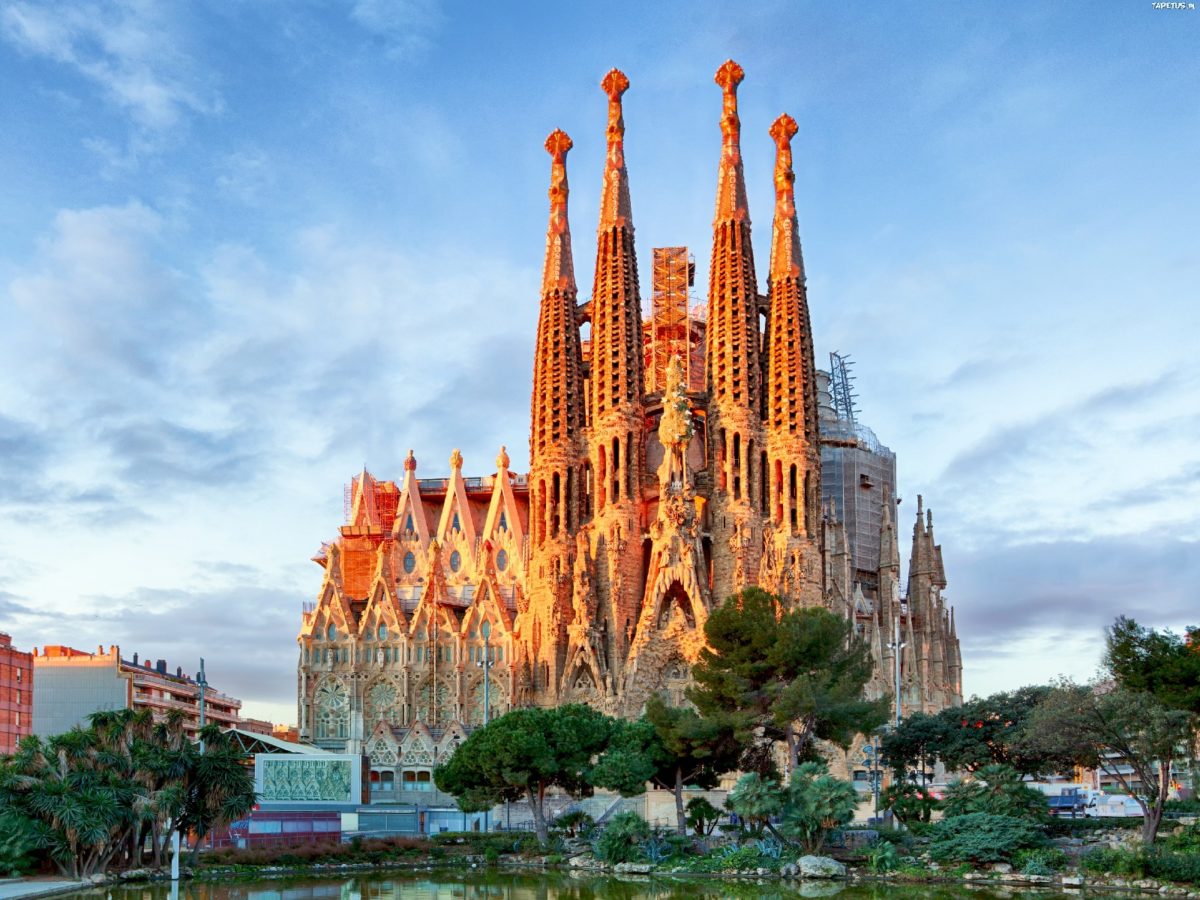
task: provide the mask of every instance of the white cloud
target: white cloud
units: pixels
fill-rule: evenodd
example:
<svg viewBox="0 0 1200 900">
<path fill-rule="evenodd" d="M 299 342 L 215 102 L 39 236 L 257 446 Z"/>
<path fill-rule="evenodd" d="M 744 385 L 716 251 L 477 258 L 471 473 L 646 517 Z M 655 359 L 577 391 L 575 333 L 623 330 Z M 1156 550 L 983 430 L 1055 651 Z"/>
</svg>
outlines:
<svg viewBox="0 0 1200 900">
<path fill-rule="evenodd" d="M 27 54 L 62 64 L 99 88 L 103 97 L 130 118 L 138 130 L 124 151 L 104 139 L 94 138 L 88 142 L 113 166 L 126 166 L 194 114 L 211 115 L 222 111 L 223 98 L 187 50 L 183 30 L 174 22 L 174 5 L 150 0 L 123 0 L 114 4 L 66 0 L 47 5 L 11 0 L 0 6 L 0 35 Z"/>
</svg>

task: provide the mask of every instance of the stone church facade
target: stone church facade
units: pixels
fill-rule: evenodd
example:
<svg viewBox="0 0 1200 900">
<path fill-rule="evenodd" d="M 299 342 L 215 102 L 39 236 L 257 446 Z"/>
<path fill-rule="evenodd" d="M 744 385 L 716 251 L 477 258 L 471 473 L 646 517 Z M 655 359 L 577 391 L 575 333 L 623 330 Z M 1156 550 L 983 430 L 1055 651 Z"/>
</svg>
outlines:
<svg viewBox="0 0 1200 900">
<path fill-rule="evenodd" d="M 377 479 L 365 470 L 350 483 L 347 522 L 315 558 L 325 572 L 317 601 L 305 609 L 299 635 L 298 712 L 301 736 L 320 745 L 372 755 L 372 780 L 400 792 L 428 789 L 428 770 L 485 718 L 485 695 L 492 717 L 517 706 L 584 701 L 614 715 L 636 716 L 655 691 L 681 703 L 691 667 L 704 644 L 703 624 L 714 605 L 747 585 L 760 585 L 792 605 L 824 606 L 853 620 L 878 661 L 870 693 L 891 692 L 896 627 L 901 635 L 902 700 L 905 710 L 934 710 L 961 702 L 961 656 L 932 518 L 918 503 L 907 587 L 902 597 L 897 533 L 888 499 L 880 531 L 879 578 L 866 590 L 854 581 L 845 531 L 821 503 L 821 463 L 813 344 L 794 198 L 791 146 L 797 123 L 785 114 L 773 122 L 775 203 L 766 293 L 759 293 L 742 165 L 737 94 L 743 70 L 730 60 L 715 75 L 722 92 L 721 142 L 706 319 L 701 324 L 704 384 L 694 384 L 674 357 L 663 378 L 647 383 L 642 308 L 624 144 L 622 97 L 630 83 L 618 69 L 604 76 L 608 116 L 593 291 L 581 302 L 574 275 L 566 164 L 571 138 L 557 130 L 545 142 L 551 158 L 550 211 L 533 371 L 529 474 L 514 473 L 502 447 L 491 474 L 467 478 L 460 452 L 450 454 L 448 478 L 419 479 L 411 450 L 400 482 Z"/>
</svg>

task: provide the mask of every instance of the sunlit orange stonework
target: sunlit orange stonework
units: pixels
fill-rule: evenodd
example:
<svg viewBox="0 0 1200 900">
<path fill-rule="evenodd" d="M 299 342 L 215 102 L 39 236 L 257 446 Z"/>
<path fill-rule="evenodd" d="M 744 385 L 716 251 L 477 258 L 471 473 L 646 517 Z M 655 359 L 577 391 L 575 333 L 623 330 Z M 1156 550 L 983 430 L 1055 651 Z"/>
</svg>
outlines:
<svg viewBox="0 0 1200 900">
<path fill-rule="evenodd" d="M 402 778 L 429 765 L 482 719 L 485 672 L 493 715 L 521 705 L 584 701 L 612 714 L 636 716 L 652 692 L 682 703 L 691 665 L 704 645 L 703 625 L 714 604 L 747 585 L 760 585 L 795 605 L 824 606 L 855 621 L 878 662 L 870 694 L 891 692 L 893 623 L 901 622 L 905 710 L 935 710 L 961 701 L 961 660 L 932 524 L 919 506 L 906 601 L 902 602 L 896 528 L 885 509 L 877 587 L 869 598 L 853 582 L 845 532 L 822 505 L 814 355 L 794 197 L 791 146 L 798 125 L 783 115 L 769 129 L 776 148 L 774 225 L 766 296 L 758 293 L 742 164 L 736 90 L 745 76 L 731 60 L 716 72 L 723 97 L 720 157 L 703 359 L 704 385 L 691 384 L 678 360 L 667 366 L 664 382 L 647 391 L 643 324 L 622 113 L 627 76 L 613 69 L 602 80 L 609 111 L 592 299 L 579 302 L 568 223 L 567 134 L 555 130 L 544 144 L 551 157 L 550 210 L 533 373 L 529 475 L 514 474 L 502 447 L 492 475 L 464 478 L 462 454 L 452 453 L 448 479 L 419 479 L 411 450 L 399 485 L 362 472 L 350 485 L 347 523 L 315 559 L 326 571 L 317 602 L 303 615 L 298 693 L 301 738 L 372 755 L 373 769 Z"/>
</svg>

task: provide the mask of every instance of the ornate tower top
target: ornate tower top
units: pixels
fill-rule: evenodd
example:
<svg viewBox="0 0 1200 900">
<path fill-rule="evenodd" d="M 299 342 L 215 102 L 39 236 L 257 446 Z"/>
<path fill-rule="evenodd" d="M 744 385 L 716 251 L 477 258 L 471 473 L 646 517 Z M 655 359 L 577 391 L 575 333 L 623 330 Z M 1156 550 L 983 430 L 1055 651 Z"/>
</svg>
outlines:
<svg viewBox="0 0 1200 900">
<path fill-rule="evenodd" d="M 417 462 L 412 449 L 409 449 L 408 453 L 404 461 L 404 468 L 406 472 L 415 472 L 417 468 Z"/>
<path fill-rule="evenodd" d="M 732 60 L 727 60 L 716 72 L 715 81 L 723 90 L 723 110 L 720 125 L 723 138 L 715 216 L 715 221 L 749 221 L 748 207 L 740 149 L 740 119 L 738 115 L 736 90 L 738 86 L 744 79 L 744 72 L 741 66 Z"/>
<path fill-rule="evenodd" d="M 566 169 L 566 155 L 573 145 L 570 137 L 559 128 L 546 138 L 545 147 L 552 157 L 551 185 L 549 189 L 550 211 L 542 286 L 543 294 L 557 289 L 575 292 L 575 284 L 568 217 L 568 185 Z"/>
<path fill-rule="evenodd" d="M 774 177 L 775 193 L 775 212 L 769 278 L 772 282 L 778 279 L 791 277 L 803 279 L 803 263 L 800 244 L 794 195 L 794 183 L 795 179 L 790 141 L 798 131 L 798 125 L 791 116 L 784 114 L 775 120 L 770 129 L 770 134 L 776 144 L 777 151 Z"/>
<path fill-rule="evenodd" d="M 623 152 L 624 125 L 622 111 L 622 96 L 630 84 L 626 75 L 615 67 L 605 75 L 601 83 L 602 88 L 609 99 L 608 120 L 606 132 L 607 148 L 598 230 L 624 225 L 632 229 L 631 202 Z"/>
<path fill-rule="evenodd" d="M 507 474 L 510 463 L 510 457 L 506 450 L 506 446 L 502 445 L 495 461 L 497 468 L 497 472 L 502 475 Z"/>
<path fill-rule="evenodd" d="M 451 453 L 449 459 L 450 466 L 452 471 L 456 471 L 461 470 L 463 463 L 463 457 L 459 448 L 454 448 Z"/>
</svg>

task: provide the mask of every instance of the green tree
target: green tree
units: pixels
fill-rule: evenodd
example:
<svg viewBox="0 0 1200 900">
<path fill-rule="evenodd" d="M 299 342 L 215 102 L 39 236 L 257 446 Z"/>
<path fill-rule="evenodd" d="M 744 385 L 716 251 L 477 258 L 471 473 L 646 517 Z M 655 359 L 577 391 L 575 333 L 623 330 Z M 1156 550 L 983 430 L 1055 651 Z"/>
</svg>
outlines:
<svg viewBox="0 0 1200 900">
<path fill-rule="evenodd" d="M 694 797 L 687 803 L 687 824 L 697 836 L 706 837 L 711 834 L 722 815 L 720 810 L 716 807 L 705 797 Z"/>
<path fill-rule="evenodd" d="M 231 822 L 248 814 L 253 807 L 256 799 L 253 776 L 243 763 L 242 753 L 227 735 L 210 723 L 198 736 L 204 741 L 204 751 L 188 753 L 181 794 L 183 798 L 178 827 L 183 833 L 191 832 L 196 837 L 192 852 L 193 865 L 205 836 L 213 831 L 228 826 Z"/>
<path fill-rule="evenodd" d="M 456 797 L 459 807 L 465 811 L 482 811 L 502 802 L 528 799 L 539 841 L 544 845 L 549 841 L 544 806 L 546 790 L 556 786 L 577 797 L 590 792 L 588 777 L 596 757 L 606 749 L 615 724 L 611 719 L 583 704 L 571 704 L 556 708 L 533 708 L 513 710 L 473 732 L 448 761 L 436 769 L 433 776 L 439 789 Z"/>
<path fill-rule="evenodd" d="M 972 698 L 960 707 L 949 707 L 936 716 L 942 720 L 943 738 L 938 752 L 942 763 L 952 771 L 975 771 L 992 764 L 1008 765 L 1023 775 L 1035 776 L 1053 774 L 1070 770 L 1075 757 L 1074 747 L 1069 744 L 1031 741 L 1028 726 L 1031 715 L 1053 689 L 1046 685 L 1035 685 L 994 694 L 984 698 Z"/>
<path fill-rule="evenodd" d="M 1143 812 L 1142 840 L 1149 846 L 1155 841 L 1170 788 L 1170 773 L 1175 761 L 1188 759 L 1196 738 L 1196 717 L 1184 710 L 1166 706 L 1151 692 L 1132 690 L 1108 683 L 1086 686 L 1064 682 L 1041 703 L 1029 725 L 1031 740 L 1061 741 L 1061 733 L 1073 737 L 1079 765 L 1102 769 L 1116 779 L 1141 807 Z"/>
<path fill-rule="evenodd" d="M 942 804 L 946 818 L 977 813 L 985 813 L 1044 821 L 1049 818 L 1048 801 L 1044 795 L 1024 782 L 1020 773 L 1008 766 L 993 764 L 979 769 L 970 780 L 958 780 L 948 788 Z"/>
<path fill-rule="evenodd" d="M 768 775 L 774 768 L 770 747 L 778 740 L 787 745 L 789 770 L 812 753 L 813 739 L 825 739 L 846 748 L 857 733 L 868 733 L 887 719 L 888 700 L 868 701 L 861 696 L 874 666 L 868 649 L 856 634 L 851 622 L 826 610 L 813 607 L 783 611 L 780 599 L 754 586 L 730 598 L 712 612 L 705 624 L 706 647 L 693 669 L 694 686 L 688 695 L 705 719 L 725 722 L 743 746 L 741 767 Z"/>
<path fill-rule="evenodd" d="M 823 762 L 805 762 L 794 770 L 783 799 L 781 831 L 788 837 L 796 839 L 807 854 L 819 853 L 829 832 L 850 822 L 858 805 L 858 794 L 852 785 L 831 775 Z"/>
<path fill-rule="evenodd" d="M 958 722 L 947 717 L 916 712 L 904 719 L 898 728 L 891 730 L 883 736 L 880 747 L 881 759 L 902 779 L 911 768 L 924 773 L 930 764 L 938 758 L 940 748 L 948 742 L 953 729 L 958 728 Z"/>
<path fill-rule="evenodd" d="M 1188 628 L 1184 638 L 1168 630 L 1158 631 L 1141 626 L 1133 619 L 1119 616 L 1107 631 L 1104 665 L 1123 688 L 1151 693 L 1165 706 L 1200 714 L 1200 628 Z"/>
<path fill-rule="evenodd" d="M 933 811 L 938 808 L 939 802 L 928 790 L 909 781 L 895 781 L 884 790 L 881 796 L 881 802 L 885 808 L 890 808 L 898 820 L 905 824 L 929 822 Z"/>
<path fill-rule="evenodd" d="M 617 723 L 608 746 L 589 776 L 594 785 L 618 791 L 628 796 L 642 793 L 647 781 L 674 793 L 678 834 L 687 834 L 687 817 L 683 797 L 685 787 L 713 788 L 717 786 L 722 775 L 736 767 L 741 750 L 726 720 L 703 718 L 690 708 L 669 706 L 657 695 L 651 695 L 644 716 L 637 721 Z"/>
<path fill-rule="evenodd" d="M 90 717 L 89 726 L 44 739 L 34 737 L 23 740 L 16 753 L 0 762 L 0 816 L 30 836 L 34 848 L 46 852 L 63 873 L 79 879 L 117 867 L 142 864 L 143 846 L 149 839 L 152 864 L 161 865 L 165 845 L 172 832 L 192 830 L 201 835 L 248 811 L 254 803 L 253 779 L 227 738 L 215 728 L 208 730 L 209 752 L 204 754 L 184 734 L 182 717 L 176 714 L 156 722 L 148 710 L 122 710 L 99 712 Z"/>
<path fill-rule="evenodd" d="M 728 795 L 726 804 L 729 809 L 736 814 L 752 834 L 761 834 L 765 828 L 780 837 L 771 824 L 770 819 L 782 812 L 783 802 L 778 783 L 773 778 L 761 776 L 756 772 L 749 772 L 742 775 Z"/>
</svg>

